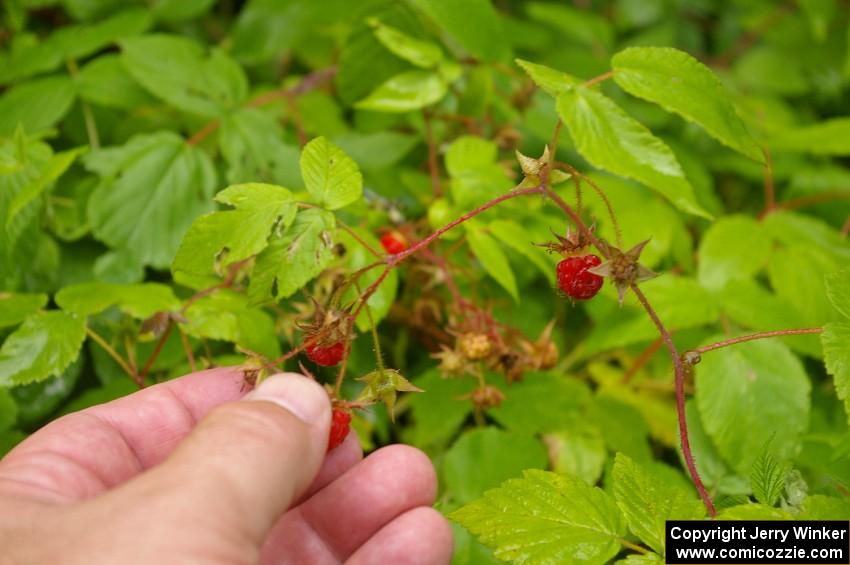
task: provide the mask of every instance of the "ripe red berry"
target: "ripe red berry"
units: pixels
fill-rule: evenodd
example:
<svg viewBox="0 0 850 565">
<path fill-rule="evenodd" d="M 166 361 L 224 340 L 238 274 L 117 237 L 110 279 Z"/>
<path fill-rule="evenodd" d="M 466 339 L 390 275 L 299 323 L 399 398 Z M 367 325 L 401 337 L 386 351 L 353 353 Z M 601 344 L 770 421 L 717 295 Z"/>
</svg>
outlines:
<svg viewBox="0 0 850 565">
<path fill-rule="evenodd" d="M 345 344 L 342 342 L 337 342 L 329 345 L 321 345 L 313 343 L 308 343 L 305 348 L 306 353 L 309 359 L 321 366 L 333 366 L 339 364 L 345 353 Z"/>
<path fill-rule="evenodd" d="M 349 434 L 350 428 L 351 415 L 347 412 L 339 408 L 334 408 L 332 412 L 332 419 L 327 450 L 329 452 L 341 444 Z"/>
<path fill-rule="evenodd" d="M 557 265 L 557 276 L 560 289 L 568 296 L 576 300 L 587 300 L 594 297 L 603 285 L 603 277 L 587 271 L 587 269 L 600 265 L 601 261 L 599 257 L 595 255 L 567 257 Z"/>
<path fill-rule="evenodd" d="M 390 231 L 381 236 L 380 242 L 385 251 L 389 254 L 396 254 L 405 251 L 408 247 L 407 242 L 403 235 L 396 231 Z"/>
</svg>

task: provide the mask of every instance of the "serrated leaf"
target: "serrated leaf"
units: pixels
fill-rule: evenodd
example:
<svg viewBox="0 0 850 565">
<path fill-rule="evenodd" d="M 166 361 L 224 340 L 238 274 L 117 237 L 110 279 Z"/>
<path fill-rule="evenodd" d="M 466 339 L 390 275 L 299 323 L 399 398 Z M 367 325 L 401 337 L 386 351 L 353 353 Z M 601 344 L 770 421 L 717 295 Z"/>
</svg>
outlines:
<svg viewBox="0 0 850 565">
<path fill-rule="evenodd" d="M 700 216 L 710 218 L 697 201 L 693 189 L 687 180 L 672 150 L 640 123 L 632 118 L 611 100 L 602 94 L 586 87 L 575 87 L 558 94 L 556 107 L 559 115 L 567 126 L 579 153 L 593 165 L 621 176 L 634 179 L 657 191 L 682 210 Z"/>
<path fill-rule="evenodd" d="M 323 137 L 318 137 L 307 144 L 302 151 L 300 162 L 302 175 L 306 188 L 317 201 L 326 208 L 332 210 L 341 208 L 356 201 L 362 196 L 363 186 L 363 180 L 358 165 L 340 149 Z"/>
<path fill-rule="evenodd" d="M 289 229 L 271 240 L 267 248 L 259 254 L 252 272 L 248 295 L 252 304 L 262 303 L 274 298 L 284 298 L 290 296 L 325 269 L 333 258 L 333 231 L 335 227 L 335 219 L 332 213 L 318 209 L 308 209 L 299 212 Z"/>
<path fill-rule="evenodd" d="M 150 93 L 182 111 L 209 118 L 217 117 L 241 103 L 247 95 L 247 80 L 241 67 L 220 49 L 213 49 L 208 56 L 199 44 L 189 39 L 178 36 L 162 34 L 151 34 L 121 41 L 122 59 L 129 73 Z"/>
<path fill-rule="evenodd" d="M 181 304 L 170 287 L 157 283 L 131 284 L 127 285 L 98 282 L 91 282 L 72 285 L 63 288 L 55 295 L 55 301 L 63 310 L 77 314 L 83 317 L 99 313 L 112 306 L 116 306 L 122 311 L 138 319 L 145 319 L 158 312 L 168 312 L 177 310 Z"/>
<path fill-rule="evenodd" d="M 772 439 L 777 456 L 791 458 L 800 446 L 801 436 L 808 426 L 811 384 L 799 359 L 780 342 L 763 340 L 739 344 L 704 355 L 696 370 L 697 405 L 704 428 L 727 463 L 738 472 L 746 476 L 764 445 Z M 782 435 L 776 435 L 777 428 L 782 430 Z"/>
<path fill-rule="evenodd" d="M 732 215 L 718 219 L 705 233 L 700 243 L 698 273 L 700 283 L 708 289 L 721 289 L 730 280 L 750 278 L 764 267 L 771 249 L 771 241 L 759 222 L 748 216 Z"/>
<path fill-rule="evenodd" d="M 101 176 L 101 181 L 89 200 L 88 211 L 95 237 L 120 251 L 122 255 L 132 258 L 132 263 L 163 268 L 168 267 L 193 219 L 211 208 L 210 197 L 216 182 L 215 171 L 207 154 L 185 143 L 183 139 L 171 132 L 163 131 L 158 133 L 138 135 L 132 138 L 123 146 L 103 149 L 86 155 L 84 161 L 87 168 Z"/>
<path fill-rule="evenodd" d="M 617 504 L 625 517 L 631 532 L 659 554 L 665 554 L 665 521 L 670 520 L 697 520 L 705 517 L 705 509 L 701 501 L 691 492 L 683 490 L 672 484 L 667 484 L 665 478 L 655 475 L 648 469 L 641 466 L 622 453 L 616 455 L 613 470 L 614 485 L 613 490 Z"/>
<path fill-rule="evenodd" d="M 438 65 L 443 60 L 443 53 L 439 46 L 429 41 L 420 40 L 375 19 L 369 22 L 373 27 L 375 36 L 381 43 L 385 47 L 397 56 L 420 68 L 431 69 Z"/>
<path fill-rule="evenodd" d="M 507 258 L 496 239 L 481 229 L 478 224 L 464 223 L 467 229 L 467 240 L 473 252 L 486 272 L 492 277 L 513 297 L 515 301 L 519 303 L 519 296 L 513 272 Z"/>
<path fill-rule="evenodd" d="M 41 312 L 27 318 L 21 326 L 8 336 L 0 349 L 0 386 L 13 386 L 36 382 L 61 374 L 77 357 L 84 341 L 86 331 L 85 318 L 59 311 Z"/>
<path fill-rule="evenodd" d="M 46 294 L 33 294 L 0 292 L 0 328 L 17 325 L 29 316 L 45 306 L 48 298 Z"/>
<path fill-rule="evenodd" d="M 850 269 L 846 269 L 827 275 L 825 279 L 827 295 L 834 308 L 845 317 L 850 319 Z"/>
<path fill-rule="evenodd" d="M 78 156 L 83 152 L 85 148 L 79 148 L 53 154 L 36 179 L 22 187 L 12 198 L 9 204 L 5 220 L 7 225 L 14 221 L 16 216 L 30 203 L 37 198 L 55 181 L 64 174 Z"/>
<path fill-rule="evenodd" d="M 536 85 L 549 94 L 556 97 L 562 92 L 574 86 L 579 85 L 582 81 L 571 75 L 543 65 L 533 63 L 520 59 L 516 59 L 516 63 L 526 72 Z"/>
<path fill-rule="evenodd" d="M 838 397 L 843 400 L 849 424 L 850 422 L 850 322 L 834 322 L 824 326 L 821 336 L 821 340 L 827 372 L 833 376 L 834 384 Z"/>
<path fill-rule="evenodd" d="M 364 110 L 383 112 L 401 113 L 421 109 L 435 103 L 444 97 L 448 89 L 446 82 L 439 74 L 431 71 L 415 70 L 401 73 L 392 77 L 380 85 L 365 98 L 356 103 L 355 107 Z"/>
<path fill-rule="evenodd" d="M 294 220 L 297 209 L 292 193 L 283 187 L 258 183 L 250 183 L 230 186 L 217 194 L 216 201 L 235 207 L 234 209 L 210 213 L 195 220 L 184 237 L 172 265 L 172 271 L 197 276 L 221 275 L 226 273 L 226 267 L 260 253 L 267 245 L 273 229 L 284 232 Z"/>
<path fill-rule="evenodd" d="M 0 136 L 12 135 L 20 124 L 28 134 L 41 133 L 57 124 L 71 108 L 75 98 L 75 88 L 71 79 L 65 76 L 53 76 L 25 82 L 8 89 L 0 97 Z"/>
<path fill-rule="evenodd" d="M 767 443 L 753 464 L 750 476 L 750 483 L 754 497 L 759 503 L 769 506 L 775 506 L 784 490 L 786 477 L 789 470 L 789 465 L 774 454 L 771 449 L 771 443 Z"/>
<path fill-rule="evenodd" d="M 478 536 L 485 545 L 494 549 L 496 557 L 506 560 L 513 560 L 530 565 L 548 563 L 571 564 L 603 564 L 620 552 L 620 541 L 626 532 L 625 522 L 613 499 L 601 489 L 589 486 L 578 478 L 537 470 L 527 470 L 522 479 L 511 479 L 498 488 L 487 492 L 484 497 L 454 512 L 449 516 Z"/>
<path fill-rule="evenodd" d="M 518 476 L 527 468 L 545 468 L 547 464 L 546 452 L 540 441 L 532 434 L 503 431 L 492 427 L 469 430 L 461 436 L 444 455 L 441 470 L 447 493 L 455 502 L 466 503 L 481 496 L 488 489 L 496 487 L 505 480 Z"/>
<path fill-rule="evenodd" d="M 745 127 L 731 102 L 728 92 L 710 69 L 688 54 L 677 49 L 660 47 L 631 47 L 617 53 L 611 60 L 615 82 L 628 93 L 657 104 L 699 125 L 708 133 L 723 144 L 756 161 L 763 162 L 764 158 L 762 151 Z"/>
</svg>

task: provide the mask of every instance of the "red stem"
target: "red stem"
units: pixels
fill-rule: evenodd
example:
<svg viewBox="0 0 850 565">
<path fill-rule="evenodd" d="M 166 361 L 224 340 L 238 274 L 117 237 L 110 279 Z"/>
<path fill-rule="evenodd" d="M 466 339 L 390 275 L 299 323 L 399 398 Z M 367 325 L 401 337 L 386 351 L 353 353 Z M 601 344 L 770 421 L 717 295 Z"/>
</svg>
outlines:
<svg viewBox="0 0 850 565">
<path fill-rule="evenodd" d="M 675 378 L 675 391 L 680 442 L 683 455 L 689 474 L 700 496 L 710 515 L 715 518 L 717 513 L 713 503 L 700 477 L 695 464 L 689 441 L 689 435 L 686 417 L 685 378 L 685 372 L 682 360 L 670 334 L 665 327 L 641 290 L 635 284 L 630 287 L 656 326 L 668 350 L 674 366 Z"/>
<path fill-rule="evenodd" d="M 806 328 L 778 330 L 763 332 L 732 338 L 690 350 L 699 353 L 704 353 L 740 343 L 773 337 L 777 337 L 793 335 L 814 334 L 822 333 L 823 329 L 819 327 L 814 328 Z"/>
</svg>

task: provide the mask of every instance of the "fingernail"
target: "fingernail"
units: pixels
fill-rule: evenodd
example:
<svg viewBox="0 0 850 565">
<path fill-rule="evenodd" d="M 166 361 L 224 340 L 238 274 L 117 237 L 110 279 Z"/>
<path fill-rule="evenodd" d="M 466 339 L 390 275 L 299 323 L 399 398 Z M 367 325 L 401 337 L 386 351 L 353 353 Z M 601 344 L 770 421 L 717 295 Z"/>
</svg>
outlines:
<svg viewBox="0 0 850 565">
<path fill-rule="evenodd" d="M 288 410 L 301 420 L 308 424 L 316 424 L 325 414 L 330 412 L 330 403 L 327 394 L 321 386 L 314 381 L 296 373 L 285 373 L 271 376 L 262 381 L 258 387 L 244 398 L 251 401 L 261 400 L 274 403 Z"/>
</svg>

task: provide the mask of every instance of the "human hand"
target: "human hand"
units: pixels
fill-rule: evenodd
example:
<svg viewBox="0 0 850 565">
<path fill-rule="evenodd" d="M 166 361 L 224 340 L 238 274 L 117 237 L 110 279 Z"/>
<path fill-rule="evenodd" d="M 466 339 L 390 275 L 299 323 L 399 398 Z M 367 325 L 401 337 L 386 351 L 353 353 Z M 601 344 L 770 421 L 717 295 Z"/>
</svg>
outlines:
<svg viewBox="0 0 850 565">
<path fill-rule="evenodd" d="M 448 563 L 451 556 L 451 532 L 444 518 L 431 508 L 437 483 L 430 460 L 418 450 L 400 445 L 386 447 L 363 459 L 355 434 L 326 456 L 331 407 L 325 391 L 316 383 L 295 373 L 271 377 L 242 399 L 242 372 L 234 368 L 204 371 L 148 388 L 133 395 L 60 418 L 31 436 L 0 461 L 0 563 L 310 563 L 394 563 L 427 564 Z"/>
</svg>

